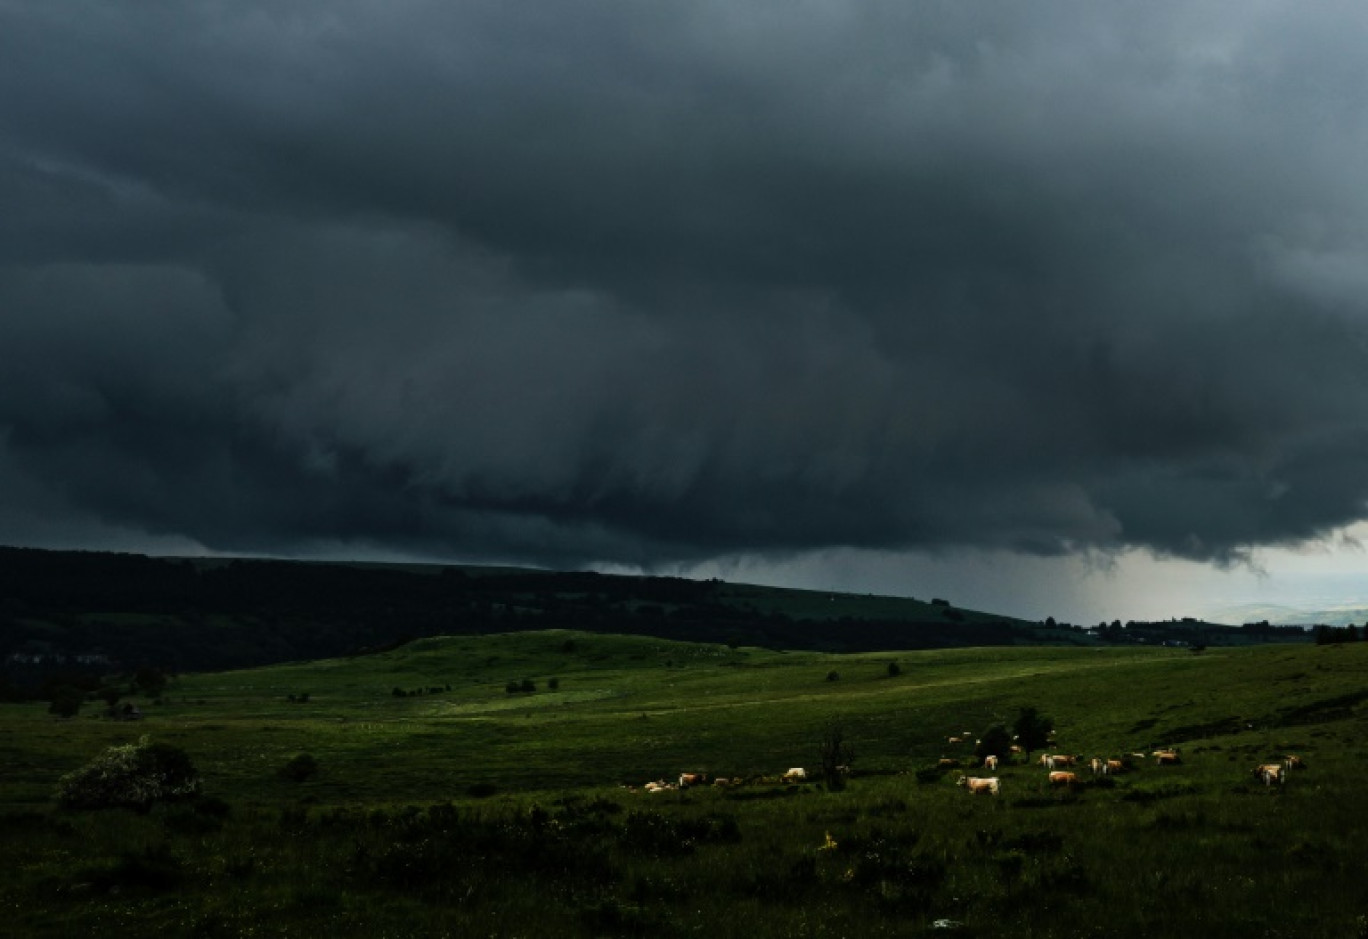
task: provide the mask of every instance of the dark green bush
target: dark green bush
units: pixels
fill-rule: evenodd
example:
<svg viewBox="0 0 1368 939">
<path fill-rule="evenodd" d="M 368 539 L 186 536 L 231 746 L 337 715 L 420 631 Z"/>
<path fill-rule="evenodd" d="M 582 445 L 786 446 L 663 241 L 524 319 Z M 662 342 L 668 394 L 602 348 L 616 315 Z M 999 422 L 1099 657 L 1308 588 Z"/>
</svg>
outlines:
<svg viewBox="0 0 1368 939">
<path fill-rule="evenodd" d="M 149 892 L 163 892 L 177 889 L 184 879 L 184 864 L 165 843 L 149 846 L 141 852 L 125 852 L 113 861 L 82 869 L 77 876 L 80 881 L 89 884 L 95 891 L 112 893 L 130 889 Z"/>
<path fill-rule="evenodd" d="M 67 718 L 74 717 L 81 709 L 84 699 L 84 695 L 79 689 L 67 687 L 61 687 L 54 692 L 47 711 L 59 717 Z"/>
<path fill-rule="evenodd" d="M 281 777 L 294 782 L 304 782 L 317 774 L 319 769 L 317 761 L 310 753 L 300 753 L 290 760 L 278 771 Z"/>
</svg>

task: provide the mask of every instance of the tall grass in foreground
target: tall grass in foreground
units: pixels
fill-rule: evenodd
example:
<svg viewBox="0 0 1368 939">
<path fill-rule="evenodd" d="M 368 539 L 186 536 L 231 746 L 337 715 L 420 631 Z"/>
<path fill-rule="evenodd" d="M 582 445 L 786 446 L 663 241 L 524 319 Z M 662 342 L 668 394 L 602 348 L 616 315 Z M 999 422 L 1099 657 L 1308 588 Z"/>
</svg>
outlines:
<svg viewBox="0 0 1368 939">
<path fill-rule="evenodd" d="M 856 778 L 844 793 L 825 793 L 814 787 L 653 795 L 606 790 L 548 799 L 509 798 L 483 804 L 234 809 L 225 816 L 190 805 L 166 806 L 144 817 L 130 813 L 12 813 L 4 819 L 8 876 L 0 891 L 11 935 L 118 935 L 152 931 L 173 935 L 399 935 L 688 935 L 907 935 L 951 919 L 971 935 L 1009 928 L 1030 936 L 1248 935 L 1274 924 L 1288 936 L 1353 936 L 1368 908 L 1362 888 L 1365 866 L 1351 809 L 1321 810 L 1337 793 L 1312 783 L 1274 792 L 1198 767 L 1155 786 L 1088 787 L 1077 793 L 1041 793 L 1021 767 L 1015 795 L 972 797 L 945 782 L 915 784 L 906 777 Z"/>
</svg>

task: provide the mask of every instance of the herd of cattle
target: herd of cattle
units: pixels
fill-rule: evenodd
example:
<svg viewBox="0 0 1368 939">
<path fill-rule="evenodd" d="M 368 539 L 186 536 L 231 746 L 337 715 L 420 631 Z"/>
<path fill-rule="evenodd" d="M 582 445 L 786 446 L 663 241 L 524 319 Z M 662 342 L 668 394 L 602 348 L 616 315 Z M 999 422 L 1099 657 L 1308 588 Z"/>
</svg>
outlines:
<svg viewBox="0 0 1368 939">
<path fill-rule="evenodd" d="M 710 785 L 717 788 L 737 787 L 750 784 L 759 785 L 791 785 L 806 782 L 809 777 L 804 767 L 792 767 L 781 775 L 775 776 L 760 776 L 748 778 L 737 776 L 712 776 L 703 772 L 686 772 L 680 773 L 677 781 L 661 779 L 646 782 L 639 788 L 643 791 L 653 793 L 683 790 L 696 787 Z M 637 787 L 625 786 L 630 791 L 637 791 Z M 837 767 L 844 772 L 849 772 L 847 767 Z"/>
<path fill-rule="evenodd" d="M 1182 763 L 1178 748 L 1164 748 L 1149 753 L 1131 752 L 1119 758 L 1094 757 L 1086 762 L 1078 755 L 1047 752 L 1039 757 L 1038 764 L 1047 771 L 1046 781 L 1049 787 L 1070 790 L 1081 784 L 1084 766 L 1095 777 L 1111 776 L 1133 770 L 1152 757 L 1157 766 L 1170 766 Z M 681 772 L 676 780 L 660 779 L 647 782 L 640 787 L 641 791 L 652 793 L 684 790 L 701 786 L 721 788 L 749 785 L 793 785 L 808 782 L 809 776 L 804 767 L 792 767 L 780 775 L 744 778 L 737 776 L 712 776 L 703 772 Z M 1299 755 L 1286 755 L 1278 762 L 1260 764 L 1253 771 L 1253 776 L 1266 786 L 1283 785 L 1290 770 L 1305 768 L 1305 763 Z M 1001 776 L 970 776 L 960 773 L 955 783 L 971 793 L 998 795 L 1001 790 Z M 988 755 L 980 762 L 984 770 L 996 773 L 1003 761 L 997 755 Z M 945 771 L 958 768 L 965 762 L 949 757 L 938 760 L 938 768 Z M 1013 743 L 1006 759 L 1025 756 L 1022 748 Z M 967 743 L 967 735 L 946 738 L 951 745 Z M 849 772 L 848 767 L 837 767 L 844 774 Z M 626 786 L 631 791 L 637 791 L 638 787 Z"/>
<path fill-rule="evenodd" d="M 1047 770 L 1046 782 L 1050 788 L 1072 789 L 1081 783 L 1081 772 L 1085 764 L 1093 777 L 1108 776 L 1130 771 L 1149 758 L 1153 758 L 1157 766 L 1179 765 L 1182 761 L 1177 747 L 1154 750 L 1147 756 L 1142 752 L 1129 752 L 1119 759 L 1094 757 L 1084 764 L 1082 756 L 1047 752 L 1039 757 L 1039 765 Z M 1303 758 L 1291 753 L 1277 762 L 1259 764 L 1251 774 L 1266 786 L 1284 785 L 1289 770 L 1306 768 Z M 1001 778 L 997 776 L 968 776 L 961 773 L 955 782 L 970 793 L 998 795 L 1001 789 Z M 983 769 L 996 772 L 1000 762 L 997 756 L 989 755 L 982 760 Z M 941 758 L 939 768 L 947 770 L 962 765 L 959 759 Z M 964 737 L 952 736 L 946 739 L 951 744 L 966 742 Z M 1011 755 L 1022 754 L 1022 748 L 1014 744 L 1011 748 Z"/>
</svg>

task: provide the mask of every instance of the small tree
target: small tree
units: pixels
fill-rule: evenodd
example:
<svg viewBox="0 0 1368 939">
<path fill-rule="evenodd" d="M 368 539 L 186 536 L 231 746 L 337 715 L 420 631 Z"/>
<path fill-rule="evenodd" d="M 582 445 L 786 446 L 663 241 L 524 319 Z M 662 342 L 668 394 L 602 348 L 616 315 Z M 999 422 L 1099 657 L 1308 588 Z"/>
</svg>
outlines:
<svg viewBox="0 0 1368 939">
<path fill-rule="evenodd" d="M 135 672 L 134 683 L 146 696 L 153 698 L 159 697 L 165 689 L 167 682 L 167 677 L 161 670 L 151 666 L 142 666 Z"/>
<path fill-rule="evenodd" d="M 1016 737 L 1016 742 L 1023 748 L 1028 758 L 1032 751 L 1044 748 L 1049 745 L 1049 737 L 1053 729 L 1053 719 L 1041 715 L 1035 707 L 1022 707 L 1013 725 L 1013 732 Z"/>
<path fill-rule="evenodd" d="M 837 722 L 831 722 L 823 731 L 820 744 L 819 761 L 821 775 L 829 791 L 840 791 L 844 789 L 849 768 L 855 757 L 854 749 L 847 740 L 843 726 Z"/>
<path fill-rule="evenodd" d="M 85 766 L 62 777 L 57 786 L 57 799 L 64 808 L 77 809 L 129 808 L 146 813 L 155 803 L 197 797 L 201 790 L 201 780 L 185 751 L 172 745 L 149 742 L 146 736 L 137 743 L 110 747 Z"/>
<path fill-rule="evenodd" d="M 888 663 L 887 670 L 887 674 L 889 678 L 897 678 L 901 673 L 901 669 L 897 661 Z"/>
<path fill-rule="evenodd" d="M 79 713 L 85 697 L 79 689 L 65 686 L 56 689 L 53 693 L 49 704 L 48 712 L 62 718 L 70 718 Z"/>
<path fill-rule="evenodd" d="M 996 723 L 984 730 L 980 736 L 975 746 L 975 756 L 982 760 L 990 755 L 1004 761 L 1009 757 L 1012 743 L 1011 735 L 1003 724 Z"/>
<path fill-rule="evenodd" d="M 318 770 L 318 763 L 312 755 L 307 753 L 300 753 L 287 762 L 278 772 L 281 777 L 294 782 L 303 782 L 317 774 Z"/>
</svg>

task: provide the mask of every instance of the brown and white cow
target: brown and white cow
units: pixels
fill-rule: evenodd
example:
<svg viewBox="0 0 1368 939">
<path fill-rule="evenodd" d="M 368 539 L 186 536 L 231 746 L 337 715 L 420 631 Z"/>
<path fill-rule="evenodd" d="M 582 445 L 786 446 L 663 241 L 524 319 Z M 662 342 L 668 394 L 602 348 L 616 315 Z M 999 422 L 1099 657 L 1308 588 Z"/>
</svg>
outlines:
<svg viewBox="0 0 1368 939">
<path fill-rule="evenodd" d="M 1302 758 L 1298 755 L 1293 754 L 1284 756 L 1283 764 L 1288 770 L 1299 769 L 1305 769 L 1306 767 Z"/>
<path fill-rule="evenodd" d="M 998 777 L 973 777 L 961 776 L 956 781 L 957 785 L 965 788 L 970 792 L 976 794 L 988 793 L 995 796 L 999 794 L 1000 788 L 1000 781 Z"/>
<path fill-rule="evenodd" d="M 679 789 L 685 789 L 694 786 L 703 785 L 707 782 L 708 778 L 705 773 L 697 772 L 699 773 L 681 773 L 678 782 Z"/>
<path fill-rule="evenodd" d="M 1254 775 L 1262 781 L 1266 787 L 1270 786 L 1274 783 L 1282 785 L 1284 781 L 1284 764 L 1276 763 L 1258 765 L 1254 771 Z"/>
<path fill-rule="evenodd" d="M 1181 762 L 1180 756 L 1176 750 L 1169 749 L 1167 750 L 1157 750 L 1152 753 L 1156 760 L 1156 765 L 1175 765 Z"/>
<path fill-rule="evenodd" d="M 1051 771 L 1048 776 L 1048 782 L 1051 787 L 1060 787 L 1071 788 L 1078 784 L 1079 780 L 1077 774 L 1073 772 L 1063 771 Z"/>
<path fill-rule="evenodd" d="M 996 755 L 990 754 L 984 758 L 983 765 L 986 770 L 995 771 L 998 769 L 999 760 Z"/>
<path fill-rule="evenodd" d="M 1125 768 L 1124 763 L 1120 760 L 1108 759 L 1104 761 L 1103 770 L 1103 775 L 1112 775 L 1123 772 Z"/>
<path fill-rule="evenodd" d="M 805 768 L 801 767 L 792 767 L 784 773 L 781 778 L 783 783 L 793 783 L 805 781 L 808 777 Z"/>
</svg>

